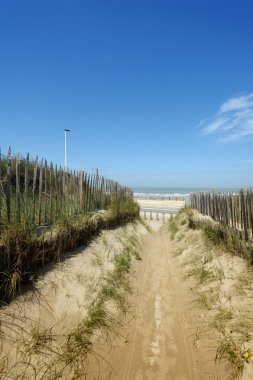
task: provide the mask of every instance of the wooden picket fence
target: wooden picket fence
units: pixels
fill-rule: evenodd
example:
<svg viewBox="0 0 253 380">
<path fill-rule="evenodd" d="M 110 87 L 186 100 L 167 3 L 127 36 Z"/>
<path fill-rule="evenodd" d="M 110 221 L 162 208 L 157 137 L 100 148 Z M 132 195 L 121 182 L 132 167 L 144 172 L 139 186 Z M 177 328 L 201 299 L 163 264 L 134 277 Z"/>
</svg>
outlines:
<svg viewBox="0 0 253 380">
<path fill-rule="evenodd" d="M 132 198 L 133 194 L 130 188 L 122 186 L 117 182 L 111 180 L 99 175 L 98 172 L 91 174 L 80 171 L 65 170 L 52 163 L 48 164 L 47 160 L 38 160 L 37 156 L 35 160 L 30 160 L 29 154 L 24 158 L 20 158 L 19 152 L 13 158 L 9 147 L 7 156 L 2 155 L 0 149 L 0 225 L 4 225 L 10 223 L 23 223 L 26 225 L 48 225 L 52 224 L 64 216 L 73 216 L 81 213 L 86 214 L 106 208 L 113 199 L 122 198 Z"/>
<path fill-rule="evenodd" d="M 238 194 L 232 193 L 219 193 L 215 192 L 201 193 L 195 193 L 191 194 L 189 203 L 192 208 L 196 209 L 204 215 L 207 215 L 211 217 L 216 221 L 223 222 L 228 226 L 236 230 L 239 237 L 247 241 L 253 239 L 253 193 L 252 189 L 241 189 Z"/>
</svg>

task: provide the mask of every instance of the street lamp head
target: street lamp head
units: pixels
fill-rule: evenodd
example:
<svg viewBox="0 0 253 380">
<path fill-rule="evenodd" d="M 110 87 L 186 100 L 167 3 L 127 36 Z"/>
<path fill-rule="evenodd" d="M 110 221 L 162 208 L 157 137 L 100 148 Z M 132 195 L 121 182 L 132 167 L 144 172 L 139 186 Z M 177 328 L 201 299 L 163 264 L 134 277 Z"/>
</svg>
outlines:
<svg viewBox="0 0 253 380">
<path fill-rule="evenodd" d="M 70 132 L 70 130 L 69 129 L 65 129 L 65 132 Z"/>
</svg>

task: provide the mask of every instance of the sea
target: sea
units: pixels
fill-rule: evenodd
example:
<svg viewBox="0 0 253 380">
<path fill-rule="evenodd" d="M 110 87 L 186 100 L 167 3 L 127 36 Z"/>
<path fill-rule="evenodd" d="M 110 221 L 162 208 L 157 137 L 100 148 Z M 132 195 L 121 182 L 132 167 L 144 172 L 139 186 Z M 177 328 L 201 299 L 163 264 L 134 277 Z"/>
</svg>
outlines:
<svg viewBox="0 0 253 380">
<path fill-rule="evenodd" d="M 182 188 L 162 187 L 133 187 L 134 198 L 139 199 L 164 199 L 185 198 L 192 193 L 201 192 L 207 192 L 211 191 L 228 193 L 238 193 L 240 189 L 238 188 L 189 188 Z"/>
</svg>

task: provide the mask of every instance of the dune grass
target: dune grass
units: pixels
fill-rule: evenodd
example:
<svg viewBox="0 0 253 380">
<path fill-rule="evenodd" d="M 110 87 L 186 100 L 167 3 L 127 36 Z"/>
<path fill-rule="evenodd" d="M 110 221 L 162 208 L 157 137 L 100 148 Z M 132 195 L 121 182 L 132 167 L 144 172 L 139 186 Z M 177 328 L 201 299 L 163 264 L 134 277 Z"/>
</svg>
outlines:
<svg viewBox="0 0 253 380">
<path fill-rule="evenodd" d="M 32 283 L 39 269 L 51 261 L 56 262 L 62 259 L 65 252 L 72 251 L 81 245 L 87 244 L 92 238 L 99 234 L 102 229 L 108 229 L 125 224 L 139 217 L 139 206 L 132 200 L 128 199 L 123 201 L 120 199 L 116 199 L 111 204 L 107 211 L 97 213 L 93 215 L 82 215 L 62 218 L 48 230 L 38 235 L 34 229 L 25 227 L 21 224 L 9 224 L 3 230 L 0 236 L 0 302 L 9 302 L 20 290 L 22 285 Z"/>
</svg>

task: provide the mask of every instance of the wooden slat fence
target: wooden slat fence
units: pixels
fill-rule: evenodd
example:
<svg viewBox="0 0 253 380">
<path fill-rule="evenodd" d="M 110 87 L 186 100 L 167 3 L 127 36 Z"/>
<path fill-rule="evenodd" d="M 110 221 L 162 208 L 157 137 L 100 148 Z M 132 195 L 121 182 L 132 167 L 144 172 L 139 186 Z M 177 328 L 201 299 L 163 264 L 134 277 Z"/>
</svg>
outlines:
<svg viewBox="0 0 253 380">
<path fill-rule="evenodd" d="M 0 148 L 0 225 L 4 225 L 10 223 L 23 223 L 26 225 L 40 225 L 51 224 L 65 216 L 73 216 L 79 214 L 91 213 L 101 209 L 105 209 L 112 200 L 120 198 L 124 199 L 133 198 L 132 190 L 123 186 L 116 182 L 99 175 L 98 170 L 96 174 L 90 174 L 83 171 L 72 171 L 59 168 L 51 162 L 48 164 L 47 160 L 40 159 L 31 160 L 28 153 L 23 159 L 18 152 L 14 158 L 11 153 L 11 148 L 9 147 L 7 156 L 3 155 Z"/>
<path fill-rule="evenodd" d="M 234 229 L 239 237 L 247 241 L 253 239 L 253 193 L 252 189 L 241 189 L 239 193 L 220 193 L 216 192 L 198 193 L 194 193 L 190 195 L 189 205 L 204 215 L 207 215 L 211 217 L 216 221 L 225 223 L 228 226 Z"/>
</svg>

